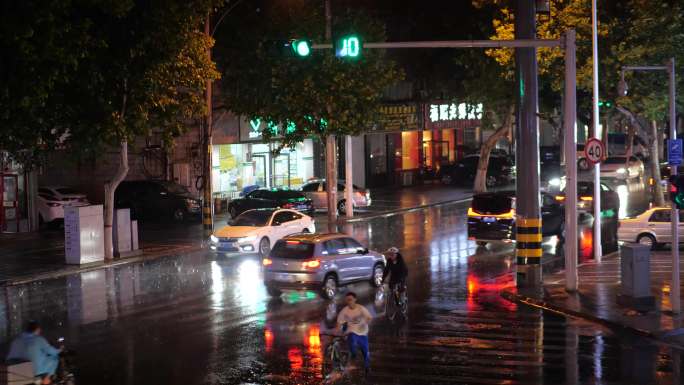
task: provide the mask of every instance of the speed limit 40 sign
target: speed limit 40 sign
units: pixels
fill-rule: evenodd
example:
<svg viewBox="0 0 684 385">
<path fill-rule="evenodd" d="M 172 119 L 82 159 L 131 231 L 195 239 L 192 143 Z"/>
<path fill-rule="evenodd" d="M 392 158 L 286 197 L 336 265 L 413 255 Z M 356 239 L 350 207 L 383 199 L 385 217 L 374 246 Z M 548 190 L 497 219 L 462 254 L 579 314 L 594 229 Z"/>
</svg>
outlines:
<svg viewBox="0 0 684 385">
<path fill-rule="evenodd" d="M 585 157 L 589 162 L 593 164 L 597 164 L 601 162 L 605 157 L 606 152 L 605 147 L 602 141 L 595 138 L 591 138 L 586 142 L 584 151 L 585 153 Z"/>
</svg>

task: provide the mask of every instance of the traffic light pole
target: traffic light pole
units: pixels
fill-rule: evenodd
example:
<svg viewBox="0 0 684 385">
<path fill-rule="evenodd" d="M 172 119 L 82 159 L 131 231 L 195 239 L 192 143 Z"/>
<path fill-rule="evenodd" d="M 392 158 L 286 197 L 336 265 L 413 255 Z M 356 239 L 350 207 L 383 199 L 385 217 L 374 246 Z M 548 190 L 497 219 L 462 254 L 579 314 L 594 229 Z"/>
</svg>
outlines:
<svg viewBox="0 0 684 385">
<path fill-rule="evenodd" d="M 565 140 L 564 144 L 567 175 L 565 207 L 566 217 L 565 229 L 566 237 L 565 251 L 567 286 L 567 290 L 577 290 L 577 220 L 576 165 L 576 59 L 575 30 L 568 30 L 563 40 L 542 39 L 490 40 L 429 41 L 399 42 L 376 42 L 363 44 L 363 49 L 419 49 L 442 48 L 521 48 L 560 47 L 565 50 L 565 73 L 564 120 Z M 524 167 L 536 171 L 537 180 L 536 189 L 529 188 L 522 191 L 524 196 L 518 195 L 517 202 L 530 201 L 535 201 L 537 209 L 536 223 L 541 227 L 541 221 L 538 216 L 539 200 L 538 177 L 539 166 L 538 162 L 538 145 L 537 148 L 518 148 L 518 152 L 537 152 L 537 157 L 531 157 L 537 163 L 530 167 Z M 312 49 L 333 49 L 333 44 L 312 44 Z M 533 130 L 538 126 L 532 126 L 531 135 L 538 136 L 538 131 Z M 534 140 L 523 145 L 528 147 L 533 143 L 538 143 Z M 541 263 L 541 254 L 537 260 Z M 536 113 L 532 119 L 537 119 Z M 541 281 L 541 274 L 537 280 Z"/>
<path fill-rule="evenodd" d="M 542 254 L 542 226 L 540 210 L 539 177 L 538 71 L 535 47 L 517 47 L 515 51 L 516 75 L 516 157 L 517 171 L 516 194 L 516 242 L 517 286 L 535 288 L 540 286 L 542 282 L 541 264 Z M 536 35 L 536 16 L 535 3 L 528 0 L 517 0 L 515 16 L 515 38 L 534 39 Z"/>
</svg>

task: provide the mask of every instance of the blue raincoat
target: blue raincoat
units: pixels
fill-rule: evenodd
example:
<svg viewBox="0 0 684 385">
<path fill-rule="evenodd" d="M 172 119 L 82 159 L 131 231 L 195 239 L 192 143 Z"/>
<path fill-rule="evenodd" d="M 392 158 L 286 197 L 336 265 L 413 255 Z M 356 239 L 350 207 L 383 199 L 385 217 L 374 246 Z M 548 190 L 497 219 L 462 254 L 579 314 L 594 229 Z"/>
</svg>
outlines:
<svg viewBox="0 0 684 385">
<path fill-rule="evenodd" d="M 35 375 L 54 375 L 58 366 L 59 360 L 59 355 L 60 351 L 49 344 L 45 338 L 34 333 L 24 332 L 13 341 L 6 361 L 20 360 L 18 361 L 31 361 Z"/>
</svg>

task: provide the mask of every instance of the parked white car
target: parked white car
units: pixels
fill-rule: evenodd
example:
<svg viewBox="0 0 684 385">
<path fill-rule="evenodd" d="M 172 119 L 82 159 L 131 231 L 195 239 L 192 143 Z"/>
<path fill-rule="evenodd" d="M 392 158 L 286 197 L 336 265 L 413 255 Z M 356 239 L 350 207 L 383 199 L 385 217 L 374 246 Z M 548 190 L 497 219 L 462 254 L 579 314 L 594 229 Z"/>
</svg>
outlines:
<svg viewBox="0 0 684 385">
<path fill-rule="evenodd" d="M 624 179 L 641 178 L 644 174 L 644 163 L 635 156 L 625 157 L 627 156 L 614 156 L 608 158 L 600 164 L 601 171 L 599 175 L 603 178 Z"/>
<path fill-rule="evenodd" d="M 300 233 L 315 233 L 315 224 L 313 218 L 294 210 L 284 209 L 254 209 L 246 211 L 233 220 L 226 226 L 215 231 L 210 237 L 210 246 L 211 250 L 222 253 L 257 253 L 263 256 L 267 256 L 275 242 L 288 235 Z"/>
<path fill-rule="evenodd" d="M 90 204 L 86 195 L 78 192 L 72 188 L 60 186 L 45 186 L 38 189 L 38 196 L 36 200 L 40 220 L 44 223 L 50 223 L 64 219 L 64 206 L 86 206 Z"/>
<path fill-rule="evenodd" d="M 618 231 L 618 240 L 626 242 L 636 242 L 650 247 L 654 249 L 663 244 L 672 243 L 671 218 L 671 208 L 667 207 L 654 207 L 633 218 L 621 219 Z M 680 221 L 679 230 L 680 240 L 684 240 L 684 228 L 682 211 L 680 211 Z"/>
<path fill-rule="evenodd" d="M 328 206 L 326 188 L 326 183 L 325 179 L 315 179 L 309 181 L 302 186 L 301 190 L 308 198 L 312 200 L 315 208 L 320 209 L 327 210 Z M 354 186 L 353 199 L 353 208 L 363 208 L 371 205 L 371 196 L 369 190 Z M 344 193 L 346 184 L 344 180 L 338 180 L 337 208 L 339 214 L 343 215 L 346 211 L 346 201 Z"/>
</svg>

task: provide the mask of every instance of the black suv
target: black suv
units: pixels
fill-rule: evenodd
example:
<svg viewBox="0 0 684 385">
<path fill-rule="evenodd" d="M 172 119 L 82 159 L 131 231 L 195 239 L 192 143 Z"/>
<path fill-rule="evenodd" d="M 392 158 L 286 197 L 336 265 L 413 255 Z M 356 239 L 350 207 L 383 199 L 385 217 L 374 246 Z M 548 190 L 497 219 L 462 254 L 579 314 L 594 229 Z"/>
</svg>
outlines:
<svg viewBox="0 0 684 385">
<path fill-rule="evenodd" d="M 132 218 L 139 219 L 166 219 L 170 218 L 176 221 L 181 222 L 193 217 L 199 219 L 201 215 L 201 200 L 196 197 L 184 186 L 174 182 L 150 180 L 142 180 L 138 181 L 123 181 L 118 187 L 115 193 L 115 208 L 130 208 Z"/>
<path fill-rule="evenodd" d="M 485 243 L 489 241 L 515 240 L 515 191 L 504 191 L 502 192 L 482 193 L 474 196 L 468 211 L 468 237 L 481 243 Z M 551 194 L 541 193 L 542 235 L 549 236 L 553 235 L 562 236 L 564 229 L 564 207 Z"/>
</svg>

